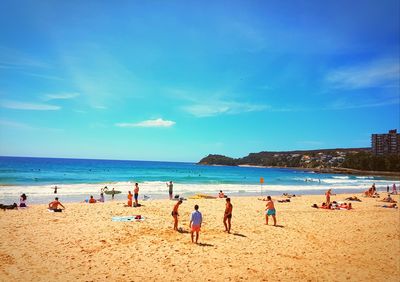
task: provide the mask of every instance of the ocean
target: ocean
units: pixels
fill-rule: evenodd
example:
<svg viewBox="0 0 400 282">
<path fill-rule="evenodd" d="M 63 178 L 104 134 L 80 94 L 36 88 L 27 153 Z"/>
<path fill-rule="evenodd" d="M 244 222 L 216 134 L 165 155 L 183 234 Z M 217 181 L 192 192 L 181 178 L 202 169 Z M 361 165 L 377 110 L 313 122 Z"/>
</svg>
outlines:
<svg viewBox="0 0 400 282">
<path fill-rule="evenodd" d="M 104 160 L 84 159 L 42 158 L 17 157 L 0 157 L 0 203 L 10 204 L 19 200 L 19 196 L 23 193 L 27 194 L 29 203 L 44 203 L 58 196 L 60 200 L 69 202 L 83 201 L 91 195 L 98 197 L 101 189 L 106 186 L 122 192 L 122 194 L 116 195 L 116 199 L 125 199 L 128 191 L 133 189 L 133 184 L 138 181 L 140 189 L 140 196 L 149 196 L 153 198 L 168 198 L 167 181 L 173 181 L 175 194 L 185 197 L 198 193 L 207 193 L 216 195 L 221 190 L 231 196 L 260 195 L 278 195 L 285 192 L 297 194 L 319 194 L 330 188 L 337 192 L 353 192 L 358 193 L 375 183 L 379 190 L 386 190 L 386 185 L 390 186 L 395 182 L 387 178 L 367 176 L 361 176 L 313 173 L 309 171 L 279 168 L 212 166 L 198 165 L 194 163 L 147 161 Z M 58 193 L 54 194 L 54 185 L 59 188 Z M 264 184 L 260 184 L 260 177 L 264 178 Z"/>
</svg>

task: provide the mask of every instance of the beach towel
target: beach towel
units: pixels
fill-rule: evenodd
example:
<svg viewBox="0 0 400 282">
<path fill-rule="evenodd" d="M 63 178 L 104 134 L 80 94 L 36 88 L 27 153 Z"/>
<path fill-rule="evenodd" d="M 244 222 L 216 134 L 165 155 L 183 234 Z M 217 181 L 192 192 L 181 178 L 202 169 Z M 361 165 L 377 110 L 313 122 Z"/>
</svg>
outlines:
<svg viewBox="0 0 400 282">
<path fill-rule="evenodd" d="M 145 219 L 145 217 L 140 215 L 134 215 L 132 216 L 118 216 L 112 217 L 112 221 L 115 222 L 123 222 L 140 221 L 144 221 Z"/>
</svg>

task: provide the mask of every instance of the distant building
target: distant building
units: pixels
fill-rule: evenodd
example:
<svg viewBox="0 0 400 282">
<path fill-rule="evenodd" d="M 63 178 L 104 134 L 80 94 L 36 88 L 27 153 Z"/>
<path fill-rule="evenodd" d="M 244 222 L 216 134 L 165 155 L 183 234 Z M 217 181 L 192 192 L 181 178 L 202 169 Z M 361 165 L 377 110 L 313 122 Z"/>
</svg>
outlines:
<svg viewBox="0 0 400 282">
<path fill-rule="evenodd" d="M 387 134 L 372 134 L 371 139 L 372 150 L 373 154 L 378 155 L 396 154 L 400 154 L 400 134 L 396 132 L 398 131 L 395 129 L 394 130 L 390 130 Z"/>
</svg>

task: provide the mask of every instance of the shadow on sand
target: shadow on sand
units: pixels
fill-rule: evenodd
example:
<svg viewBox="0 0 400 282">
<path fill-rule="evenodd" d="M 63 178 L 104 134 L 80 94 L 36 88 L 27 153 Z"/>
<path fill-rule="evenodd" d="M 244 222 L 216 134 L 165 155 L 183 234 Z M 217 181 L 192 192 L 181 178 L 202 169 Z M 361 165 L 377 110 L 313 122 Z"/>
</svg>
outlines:
<svg viewBox="0 0 400 282">
<path fill-rule="evenodd" d="M 212 247 L 215 245 L 204 243 L 199 243 L 196 245 L 200 246 L 207 247 Z"/>
<path fill-rule="evenodd" d="M 246 238 L 248 237 L 244 235 L 239 233 L 233 233 L 233 235 Z"/>
<path fill-rule="evenodd" d="M 189 232 L 189 231 L 182 229 L 178 229 L 178 232 L 182 234 L 188 234 Z"/>
</svg>

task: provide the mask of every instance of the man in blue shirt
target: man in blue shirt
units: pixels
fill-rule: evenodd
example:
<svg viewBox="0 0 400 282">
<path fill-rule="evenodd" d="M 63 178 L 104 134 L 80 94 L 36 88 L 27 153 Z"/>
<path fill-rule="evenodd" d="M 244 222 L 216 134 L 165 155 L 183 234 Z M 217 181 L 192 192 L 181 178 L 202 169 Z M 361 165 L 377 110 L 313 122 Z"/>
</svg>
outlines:
<svg viewBox="0 0 400 282">
<path fill-rule="evenodd" d="M 190 222 L 191 233 L 191 237 L 192 243 L 194 242 L 193 239 L 194 232 L 196 232 L 196 245 L 198 242 L 199 234 L 202 222 L 202 216 L 201 212 L 198 211 L 199 207 L 200 206 L 196 205 L 194 207 L 195 211 L 192 212 Z"/>
</svg>

